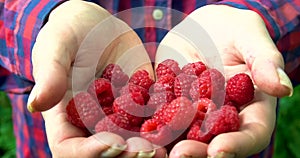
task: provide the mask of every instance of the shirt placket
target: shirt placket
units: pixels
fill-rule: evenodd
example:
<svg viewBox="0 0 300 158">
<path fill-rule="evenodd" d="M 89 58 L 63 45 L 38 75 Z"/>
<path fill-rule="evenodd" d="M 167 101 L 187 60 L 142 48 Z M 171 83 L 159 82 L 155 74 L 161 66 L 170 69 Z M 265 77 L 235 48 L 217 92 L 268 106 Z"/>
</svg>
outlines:
<svg viewBox="0 0 300 158">
<path fill-rule="evenodd" d="M 144 33 L 145 41 L 145 47 L 147 51 L 152 62 L 156 61 L 155 60 L 155 56 L 157 48 L 162 37 L 159 30 L 169 30 L 170 28 L 170 20 L 168 12 L 171 12 L 168 10 L 170 10 L 168 1 L 164 1 L 160 0 L 158 1 L 150 0 L 146 0 L 145 2 L 145 6 L 147 6 L 145 10 L 145 35 Z"/>
</svg>

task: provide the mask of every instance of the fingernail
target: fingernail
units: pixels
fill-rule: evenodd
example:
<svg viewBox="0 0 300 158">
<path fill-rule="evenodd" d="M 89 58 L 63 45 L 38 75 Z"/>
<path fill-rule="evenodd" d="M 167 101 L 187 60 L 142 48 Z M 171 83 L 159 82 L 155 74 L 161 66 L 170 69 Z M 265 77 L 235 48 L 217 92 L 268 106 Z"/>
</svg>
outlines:
<svg viewBox="0 0 300 158">
<path fill-rule="evenodd" d="M 34 108 L 33 108 L 31 104 L 29 104 L 28 103 L 27 108 L 30 113 L 32 113 L 36 112 Z"/>
<path fill-rule="evenodd" d="M 150 152 L 146 152 L 142 151 L 138 152 L 137 158 L 151 158 L 155 155 L 156 151 L 154 150 Z"/>
<path fill-rule="evenodd" d="M 181 155 L 180 158 L 192 158 L 192 156 Z"/>
<path fill-rule="evenodd" d="M 101 153 L 100 157 L 102 158 L 115 157 L 124 151 L 127 147 L 127 145 L 115 144 L 113 144 L 113 145 L 108 148 L 108 149 Z"/>
<path fill-rule="evenodd" d="M 214 156 L 209 156 L 206 158 L 234 158 L 235 156 L 235 154 L 223 152 L 220 152 L 218 153 Z"/>
<path fill-rule="evenodd" d="M 30 98 L 33 96 L 30 96 L 28 100 L 27 108 L 30 113 L 32 113 L 36 112 L 36 111 L 33 105 L 35 101 L 35 96 L 34 98 Z"/>
<path fill-rule="evenodd" d="M 288 88 L 290 92 L 289 95 L 290 96 L 294 95 L 293 94 L 293 87 L 291 82 L 289 78 L 285 72 L 280 68 L 277 68 L 277 72 L 280 80 L 281 85 L 282 85 Z"/>
<path fill-rule="evenodd" d="M 34 86 L 28 98 L 27 103 L 27 107 L 28 111 L 32 113 L 36 112 L 36 110 L 35 110 L 33 105 L 36 99 L 36 90 L 37 92 L 36 88 L 37 90 L 36 86 Z"/>
</svg>

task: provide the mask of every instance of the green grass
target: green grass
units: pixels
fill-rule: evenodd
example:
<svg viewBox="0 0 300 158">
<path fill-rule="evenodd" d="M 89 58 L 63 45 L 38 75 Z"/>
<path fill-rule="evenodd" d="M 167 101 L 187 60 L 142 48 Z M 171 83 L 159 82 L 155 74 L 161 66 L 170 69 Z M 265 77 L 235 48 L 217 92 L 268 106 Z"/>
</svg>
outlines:
<svg viewBox="0 0 300 158">
<path fill-rule="evenodd" d="M 9 103 L 9 99 L 7 97 L 4 92 L 0 92 L 0 154 L 2 158 L 11 158 L 16 157 L 16 147 L 15 138 L 13 133 L 12 114 L 12 109 Z"/>
<path fill-rule="evenodd" d="M 299 153 L 300 145 L 300 86 L 297 86 L 294 90 L 294 95 L 291 97 L 282 98 L 280 101 L 279 106 L 279 111 L 277 125 L 277 129 L 275 143 L 275 154 L 274 158 L 300 158 L 300 151 Z"/>
<path fill-rule="evenodd" d="M 278 116 L 276 131 L 275 148 L 275 153 L 274 158 L 300 158 L 300 152 L 298 152 L 300 145 L 300 86 L 295 88 L 294 94 L 291 98 L 287 97 L 280 99 L 279 105 L 280 109 Z M 7 97 L 4 92 L 0 92 L 0 158 L 11 158 L 16 157 L 15 140 L 13 133 L 13 128 L 11 116 L 12 110 Z"/>
</svg>

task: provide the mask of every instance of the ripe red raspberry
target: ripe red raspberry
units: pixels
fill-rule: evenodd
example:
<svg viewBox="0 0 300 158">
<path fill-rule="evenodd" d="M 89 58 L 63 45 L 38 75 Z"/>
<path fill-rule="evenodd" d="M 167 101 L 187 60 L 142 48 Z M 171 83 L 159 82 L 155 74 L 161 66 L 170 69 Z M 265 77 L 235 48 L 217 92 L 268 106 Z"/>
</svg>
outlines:
<svg viewBox="0 0 300 158">
<path fill-rule="evenodd" d="M 101 108 L 103 109 L 102 110 L 106 116 L 114 113 L 113 110 L 112 106 L 105 106 Z"/>
<path fill-rule="evenodd" d="M 154 82 L 150 77 L 148 72 L 145 70 L 139 70 L 137 71 L 130 77 L 129 82 L 143 87 L 148 90 L 149 90 L 149 89 Z"/>
<path fill-rule="evenodd" d="M 167 91 L 163 92 L 155 93 L 151 94 L 150 98 L 147 104 L 148 106 L 156 109 L 158 107 L 162 104 L 169 103 L 176 98 L 174 94 L 173 93 L 169 91 Z"/>
<path fill-rule="evenodd" d="M 160 119 L 171 127 L 171 129 L 176 130 L 186 129 L 192 121 L 194 118 L 196 111 L 196 110 L 197 109 L 193 108 L 192 103 L 188 98 L 184 97 L 179 97 L 175 99 L 170 103 L 168 104 L 163 105 L 166 107 L 163 107 L 163 115 Z"/>
<path fill-rule="evenodd" d="M 130 132 L 129 130 L 133 127 L 132 126 L 129 121 L 128 118 L 122 115 L 120 115 L 116 113 L 109 115 L 106 117 L 105 117 L 99 121 L 97 123 L 95 126 L 95 132 L 97 133 L 106 131 L 107 132 L 111 132 L 119 135 L 123 137 L 123 138 L 127 138 Z"/>
<path fill-rule="evenodd" d="M 212 95 L 216 95 L 220 93 L 219 92 L 224 90 L 225 79 L 223 75 L 216 69 L 208 69 L 206 70 L 200 74 L 199 78 L 194 81 L 191 86 L 190 95 L 193 100 L 196 100 L 200 98 L 207 98 L 211 99 Z"/>
<path fill-rule="evenodd" d="M 125 74 L 119 65 L 115 64 L 108 64 L 105 68 L 103 72 L 101 77 L 109 80 L 110 82 L 111 80 L 112 85 L 116 87 L 121 87 L 125 85 L 128 81 L 129 78 L 127 74 Z"/>
<path fill-rule="evenodd" d="M 82 128 L 89 128 L 87 129 L 93 128 L 97 121 L 101 119 L 104 115 L 96 101 L 93 98 L 89 93 L 85 92 L 81 92 L 77 94 L 69 101 L 69 102 L 66 108 L 67 116 L 68 121 L 69 121 L 76 126 Z"/>
<path fill-rule="evenodd" d="M 96 95 L 97 98 L 100 105 L 103 106 L 108 106 L 112 105 L 112 104 L 114 100 L 114 96 L 112 90 L 113 88 L 109 80 L 103 78 L 99 78 L 95 80 L 91 83 L 88 89 L 88 92 L 92 95 Z"/>
<path fill-rule="evenodd" d="M 166 91 L 164 92 L 155 93 L 151 94 L 151 95 L 146 107 L 145 115 L 148 116 L 152 115 L 154 112 L 155 111 L 161 106 L 166 103 L 169 103 L 176 98 L 174 94 L 172 93 L 174 92 Z"/>
<path fill-rule="evenodd" d="M 192 124 L 191 127 L 188 132 L 187 137 L 188 140 L 194 140 L 199 141 L 204 143 L 208 143 L 212 140 L 213 136 L 212 134 L 208 132 L 204 132 L 204 129 L 203 131 L 201 127 L 202 125 L 202 120 L 198 120 Z"/>
<path fill-rule="evenodd" d="M 114 113 L 117 113 L 126 117 L 127 117 L 131 124 L 132 124 L 135 126 L 137 126 L 141 124 L 143 120 L 144 113 L 144 109 L 143 104 L 144 103 L 143 96 L 139 93 L 134 93 L 134 92 L 129 94 L 120 96 L 121 97 L 116 98 L 113 104 L 113 109 Z"/>
<path fill-rule="evenodd" d="M 180 74 L 181 72 L 181 70 L 178 63 L 174 60 L 171 59 L 167 59 L 163 61 L 164 62 L 159 63 L 156 69 L 156 74 L 157 78 L 161 78 L 160 77 L 165 75 L 168 74 L 173 76 L 176 77 L 176 75 Z"/>
<path fill-rule="evenodd" d="M 169 91 L 173 92 L 174 86 L 174 80 L 175 80 L 174 76 L 167 74 L 168 75 L 161 76 L 156 82 L 156 84 L 155 82 L 153 86 L 154 88 L 154 92 L 160 92 Z"/>
<path fill-rule="evenodd" d="M 203 62 L 199 61 L 198 62 L 190 63 L 189 63 L 184 66 L 183 67 L 182 69 L 183 73 L 190 75 L 194 75 L 198 76 L 204 71 L 207 69 L 205 64 Z"/>
<path fill-rule="evenodd" d="M 253 83 L 251 79 L 247 74 L 243 73 L 238 73 L 240 74 L 237 74 L 228 80 L 226 87 L 226 93 L 228 96 L 229 100 L 235 103 L 236 103 L 237 107 L 241 106 L 250 102 L 254 97 L 254 87 Z"/>
<path fill-rule="evenodd" d="M 143 87 L 142 87 L 138 85 L 136 85 L 132 83 L 128 83 L 128 84 L 121 88 L 120 93 L 122 95 L 126 95 L 130 93 L 140 93 L 143 97 L 144 101 L 143 105 L 144 104 L 148 101 L 150 96 L 149 97 L 148 90 Z"/>
<path fill-rule="evenodd" d="M 217 135 L 223 133 L 229 132 L 238 131 L 240 126 L 239 121 L 239 117 L 237 109 L 235 107 L 227 105 L 223 106 L 221 106 L 221 108 L 208 114 L 207 113 L 207 118 L 205 121 L 205 128 L 206 130 L 214 135 Z"/>
<path fill-rule="evenodd" d="M 176 97 L 184 96 L 186 97 L 190 97 L 189 92 L 191 88 L 191 83 L 198 78 L 194 75 L 190 75 L 182 73 L 177 76 L 176 77 L 174 83 L 174 93 Z"/>
<path fill-rule="evenodd" d="M 206 113 L 209 113 L 216 110 L 217 108 L 217 107 L 213 101 L 207 98 L 200 98 L 200 99 L 194 102 L 192 106 L 196 109 L 197 109 L 197 111 L 196 118 L 194 119 L 198 119 L 203 120 L 205 117 Z"/>
<path fill-rule="evenodd" d="M 152 117 L 154 119 L 156 119 L 162 121 L 163 123 L 167 123 L 166 122 L 164 119 L 165 115 L 163 114 L 165 114 L 165 110 L 167 106 L 169 103 L 163 103 L 165 104 L 160 104 L 162 105 L 158 106 L 155 112 Z"/>
<path fill-rule="evenodd" d="M 238 107 L 237 104 L 232 101 L 231 100 L 229 97 L 229 96 L 226 92 L 224 102 L 223 106 L 224 105 L 228 105 Z M 238 108 L 237 110 L 239 110 Z"/>
<path fill-rule="evenodd" d="M 155 144 L 163 146 L 171 142 L 172 140 L 172 133 L 170 128 L 166 125 L 160 121 L 155 119 L 148 119 L 142 124 L 140 132 L 141 137 L 142 137 Z"/>
</svg>

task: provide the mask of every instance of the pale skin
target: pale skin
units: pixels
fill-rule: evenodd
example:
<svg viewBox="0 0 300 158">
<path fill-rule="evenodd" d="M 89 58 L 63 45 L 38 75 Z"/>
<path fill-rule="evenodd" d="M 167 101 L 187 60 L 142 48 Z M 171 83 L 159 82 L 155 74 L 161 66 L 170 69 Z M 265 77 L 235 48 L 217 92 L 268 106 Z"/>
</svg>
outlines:
<svg viewBox="0 0 300 158">
<path fill-rule="evenodd" d="M 83 57 L 79 64 L 74 64 L 77 51 L 86 34 L 98 23 L 111 15 L 102 8 L 92 3 L 77 1 L 68 1 L 59 6 L 51 12 L 49 19 L 38 35 L 32 54 L 33 74 L 36 84 L 30 95 L 28 105 L 29 111 L 42 111 L 46 124 L 46 130 L 49 144 L 54 157 L 97 157 L 101 156 L 112 157 L 165 157 L 166 151 L 163 147 L 159 148 L 144 139 L 136 137 L 125 140 L 116 134 L 105 132 L 88 137 L 80 130 L 66 120 L 65 107 L 72 94 L 71 87 L 72 78 L 71 73 L 74 68 L 91 69 Z M 221 6 L 206 6 L 195 11 L 189 16 L 205 29 L 215 44 L 224 65 L 226 78 L 238 72 L 245 72 L 250 74 L 256 85 L 256 93 L 254 101 L 240 112 L 241 124 L 241 131 L 222 134 L 214 138 L 210 144 L 187 140 L 182 141 L 175 145 L 168 157 L 176 157 L 185 156 L 200 157 L 215 156 L 221 153 L 225 157 L 244 157 L 259 152 L 267 146 L 274 128 L 275 120 L 276 97 L 286 96 L 292 94 L 292 87 L 289 80 L 282 71 L 284 65 L 282 57 L 276 48 L 269 35 L 262 20 L 256 13 L 220 5 Z M 125 52 L 133 48 L 139 47 L 140 59 L 130 64 L 135 65 L 135 69 L 146 69 L 153 76 L 153 71 L 146 52 L 141 46 L 141 40 L 127 25 L 115 18 L 112 24 L 112 31 L 118 31 L 114 24 L 120 24 L 129 31 L 112 42 L 104 51 L 104 55 L 96 66 L 96 74 L 100 72 L 106 64 L 118 61 Z M 195 49 L 185 42 L 171 30 L 163 40 L 157 52 L 156 61 L 159 62 L 170 57 L 163 46 L 171 47 L 179 52 L 187 52 L 183 56 L 190 61 L 201 60 L 195 56 Z M 86 83 L 87 79 L 79 82 Z"/>
</svg>

